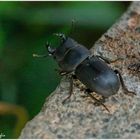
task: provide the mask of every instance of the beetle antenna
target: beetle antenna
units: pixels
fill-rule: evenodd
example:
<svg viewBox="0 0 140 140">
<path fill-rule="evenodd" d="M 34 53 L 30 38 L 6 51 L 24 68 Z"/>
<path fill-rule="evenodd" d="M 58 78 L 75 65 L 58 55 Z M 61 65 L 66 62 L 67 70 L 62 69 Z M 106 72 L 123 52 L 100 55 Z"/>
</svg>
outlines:
<svg viewBox="0 0 140 140">
<path fill-rule="evenodd" d="M 74 25 L 76 22 L 76 20 L 74 19 L 72 19 L 70 30 L 70 34 L 72 34 L 74 30 Z"/>
<path fill-rule="evenodd" d="M 44 58 L 42 57 L 47 57 L 48 55 L 47 54 L 41 55 L 37 54 L 33 54 L 33 57 Z"/>
</svg>

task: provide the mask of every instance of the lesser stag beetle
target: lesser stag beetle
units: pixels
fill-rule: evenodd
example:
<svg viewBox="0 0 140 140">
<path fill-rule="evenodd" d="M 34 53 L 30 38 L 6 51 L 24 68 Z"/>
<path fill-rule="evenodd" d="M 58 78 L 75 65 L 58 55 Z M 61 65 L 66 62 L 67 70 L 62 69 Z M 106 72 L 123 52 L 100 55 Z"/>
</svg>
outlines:
<svg viewBox="0 0 140 140">
<path fill-rule="evenodd" d="M 67 37 L 63 34 L 59 33 L 61 34 L 54 34 L 57 36 L 61 39 L 61 45 L 57 48 L 54 49 L 50 47 L 49 43 L 46 45 L 49 55 L 53 57 L 57 62 L 60 68 L 60 71 L 59 69 L 61 75 L 70 75 L 70 87 L 71 87 L 69 96 L 63 101 L 65 101 L 71 97 L 73 86 L 73 78 L 74 76 L 82 82 L 87 88 L 86 92 L 84 92 L 98 103 L 102 105 L 109 111 L 103 103 L 92 95 L 91 92 L 95 92 L 102 96 L 104 98 L 108 97 L 117 93 L 121 83 L 124 93 L 128 94 L 129 93 L 136 94 L 133 92 L 128 90 L 125 85 L 122 77 L 119 71 L 117 70 L 113 70 L 107 65 L 108 61 L 102 57 L 100 56 L 91 55 L 90 51 L 85 47 L 82 45 L 77 43 L 76 41 L 69 37 Z M 33 55 L 39 57 L 44 57 L 48 55 L 39 56 L 41 55 Z"/>
</svg>

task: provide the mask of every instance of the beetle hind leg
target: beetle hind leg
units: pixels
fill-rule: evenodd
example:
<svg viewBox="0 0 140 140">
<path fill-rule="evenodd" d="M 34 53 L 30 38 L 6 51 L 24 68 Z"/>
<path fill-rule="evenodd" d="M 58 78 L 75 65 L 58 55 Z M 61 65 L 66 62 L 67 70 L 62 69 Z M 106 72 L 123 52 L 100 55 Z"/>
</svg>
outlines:
<svg viewBox="0 0 140 140">
<path fill-rule="evenodd" d="M 122 86 L 123 91 L 125 92 L 123 93 L 131 96 L 136 95 L 136 93 L 132 91 L 129 91 L 124 83 L 123 79 L 120 72 L 118 70 L 114 70 L 115 73 L 119 76 L 120 82 Z"/>
<path fill-rule="evenodd" d="M 55 69 L 56 73 L 57 71 L 60 76 L 64 76 L 70 74 L 72 72 L 67 72 L 62 70 L 62 69 L 55 68 L 54 71 Z"/>
<path fill-rule="evenodd" d="M 97 105 L 101 105 L 110 113 L 109 109 L 108 109 L 102 101 L 102 99 L 100 100 L 99 100 L 92 95 L 90 89 L 86 89 L 86 92 L 85 93 L 94 100 Z M 105 102 L 105 98 L 103 98 L 103 102 L 104 100 Z"/>
</svg>

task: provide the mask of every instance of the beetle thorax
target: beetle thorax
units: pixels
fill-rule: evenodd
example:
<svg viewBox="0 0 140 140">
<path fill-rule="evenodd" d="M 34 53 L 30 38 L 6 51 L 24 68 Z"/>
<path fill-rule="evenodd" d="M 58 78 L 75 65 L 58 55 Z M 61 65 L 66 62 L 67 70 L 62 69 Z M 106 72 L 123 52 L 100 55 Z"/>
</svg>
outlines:
<svg viewBox="0 0 140 140">
<path fill-rule="evenodd" d="M 53 56 L 54 56 L 54 57 L 58 63 L 60 67 L 62 70 L 67 72 L 74 71 L 79 64 L 83 61 L 90 55 L 90 51 L 88 49 L 81 45 L 77 43 L 77 42 L 70 38 L 67 38 L 56 50 Z"/>
</svg>

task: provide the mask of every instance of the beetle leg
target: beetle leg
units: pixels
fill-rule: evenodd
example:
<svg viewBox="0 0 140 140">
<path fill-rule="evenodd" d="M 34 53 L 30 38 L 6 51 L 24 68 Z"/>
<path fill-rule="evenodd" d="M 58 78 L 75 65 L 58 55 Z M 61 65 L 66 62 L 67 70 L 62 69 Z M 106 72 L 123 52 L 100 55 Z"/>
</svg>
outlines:
<svg viewBox="0 0 140 140">
<path fill-rule="evenodd" d="M 120 80 L 121 86 L 122 84 L 122 88 L 125 94 L 129 95 L 133 96 L 131 95 L 136 95 L 136 93 L 132 91 L 129 91 L 124 83 L 123 79 L 120 72 L 118 70 L 114 70 L 115 73 L 118 74 Z"/>
<path fill-rule="evenodd" d="M 57 71 L 60 76 L 63 76 L 68 74 L 68 73 L 60 69 L 56 68 L 55 67 L 55 71 Z"/>
<path fill-rule="evenodd" d="M 69 75 L 70 73 L 71 72 L 60 71 L 59 75 L 60 74 L 62 76 Z"/>
<path fill-rule="evenodd" d="M 140 71 L 140 63 L 133 63 L 135 64 L 130 64 L 128 67 L 128 69 L 135 71 Z"/>
<path fill-rule="evenodd" d="M 67 100 L 70 98 L 73 92 L 73 76 L 71 76 L 70 79 L 70 88 L 69 95 L 62 101 L 63 105 L 66 101 Z M 64 75 L 68 76 L 66 75 L 70 74 L 70 72 L 66 72 L 61 70 L 62 69 L 54 69 L 62 76 L 66 76 Z"/>
<path fill-rule="evenodd" d="M 54 68 L 56 69 L 54 70 L 58 72 L 60 76 L 63 76 L 71 74 L 71 72 L 67 72 L 60 69 Z"/>
<path fill-rule="evenodd" d="M 106 97 L 102 96 L 102 98 L 97 100 L 101 101 L 99 102 L 105 103 L 106 101 Z M 90 96 L 86 94 L 87 95 L 81 95 L 81 97 L 86 98 Z M 94 104 L 100 104 L 98 102 Z M 86 92 L 90 92 L 88 91 L 86 90 Z"/>
<path fill-rule="evenodd" d="M 89 89 L 87 89 L 85 93 L 95 101 L 99 104 L 101 105 L 110 113 L 109 109 L 99 100 L 96 98 L 91 94 Z"/>
<path fill-rule="evenodd" d="M 118 58 L 115 60 L 110 60 L 102 56 L 96 55 L 97 58 L 98 56 L 98 58 L 103 60 L 104 61 L 109 64 L 113 63 L 123 58 Z"/>
<path fill-rule="evenodd" d="M 68 99 L 70 99 L 71 96 L 73 92 L 73 79 L 71 75 L 70 80 L 70 86 L 69 95 L 64 99 L 62 103 L 64 104 Z"/>
</svg>

